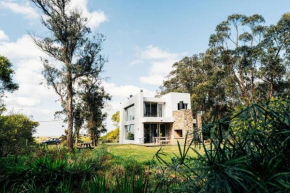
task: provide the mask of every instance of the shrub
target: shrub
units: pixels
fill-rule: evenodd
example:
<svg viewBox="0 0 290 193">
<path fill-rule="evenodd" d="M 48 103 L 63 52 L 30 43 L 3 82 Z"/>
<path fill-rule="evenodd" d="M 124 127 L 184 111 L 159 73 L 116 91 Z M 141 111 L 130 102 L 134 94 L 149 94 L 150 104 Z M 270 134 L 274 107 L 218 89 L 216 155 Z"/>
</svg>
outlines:
<svg viewBox="0 0 290 193">
<path fill-rule="evenodd" d="M 207 130 L 210 135 L 210 141 L 209 146 L 203 143 L 202 147 L 205 153 L 204 155 L 199 154 L 195 149 L 192 141 L 190 145 L 179 146 L 180 150 L 180 155 L 176 156 L 177 163 L 173 164 L 166 163 L 158 154 L 162 154 L 162 151 L 158 152 L 157 156 L 160 162 L 164 163 L 183 178 L 184 182 L 176 191 L 185 192 L 290 192 L 290 164 L 289 160 L 290 156 L 290 100 L 273 100 L 263 104 L 253 104 L 249 106 L 233 112 L 221 119 L 212 121 L 203 126 L 203 130 Z M 188 151 L 194 151 L 198 157 L 192 157 L 188 156 Z"/>
<path fill-rule="evenodd" d="M 20 154 L 25 153 L 25 149 L 29 151 L 29 146 L 33 143 L 33 139 L 32 134 L 34 133 L 35 129 L 38 125 L 38 123 L 31 120 L 26 116 L 21 114 L 11 114 L 13 115 L 3 116 L 5 115 L 0 115 L 0 156 L 6 156 L 9 154 Z"/>
</svg>

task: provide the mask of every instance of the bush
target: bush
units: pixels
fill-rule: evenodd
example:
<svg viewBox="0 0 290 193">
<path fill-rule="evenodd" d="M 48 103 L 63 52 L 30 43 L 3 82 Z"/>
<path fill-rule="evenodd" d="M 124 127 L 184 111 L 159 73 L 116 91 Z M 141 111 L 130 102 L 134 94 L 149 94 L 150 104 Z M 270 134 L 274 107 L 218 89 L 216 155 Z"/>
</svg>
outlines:
<svg viewBox="0 0 290 193">
<path fill-rule="evenodd" d="M 35 128 L 39 125 L 38 122 L 35 122 L 31 120 L 26 116 L 21 114 L 11 114 L 13 115 L 3 116 L 5 115 L 0 115 L 0 156 L 6 156 L 9 154 L 24 154 L 30 151 L 29 145 L 33 144 L 33 139 L 32 135 L 35 131 Z"/>
<path fill-rule="evenodd" d="M 115 172 L 113 176 L 108 176 L 105 172 L 112 165 L 107 165 L 108 168 L 104 168 L 104 165 L 109 161 L 105 157 L 109 155 L 105 148 L 101 148 L 95 152 L 92 157 L 87 157 L 83 160 L 72 160 L 74 157 L 69 157 L 62 159 L 58 159 L 54 160 L 53 156 L 48 153 L 43 157 L 32 159 L 29 157 L 18 158 L 13 156 L 13 157 L 0 158 L 0 192 L 121 192 L 146 192 L 146 189 L 148 181 L 144 176 L 142 172 L 138 173 L 133 173 L 128 168 L 128 172 Z M 99 159 L 90 159 L 94 157 Z M 97 172 L 101 170 L 101 174 Z M 136 168 L 132 171 L 137 171 Z M 136 166 L 135 162 L 133 165 Z"/>
<path fill-rule="evenodd" d="M 186 192 L 290 192 L 290 159 L 290 100 L 273 100 L 263 104 L 254 104 L 231 113 L 222 119 L 209 122 L 203 126 L 203 130 L 207 130 L 210 135 L 210 141 L 209 146 L 203 143 L 202 147 L 205 153 L 204 155 L 199 154 L 193 147 L 193 140 L 189 146 L 185 144 L 183 148 L 179 145 L 180 153 L 176 158 L 177 162 L 174 164 L 169 164 L 163 161 L 161 157 L 157 155 L 158 159 L 180 175 L 185 182 L 175 191 Z M 198 157 L 192 157 L 188 156 L 188 151 L 194 151 Z"/>
</svg>

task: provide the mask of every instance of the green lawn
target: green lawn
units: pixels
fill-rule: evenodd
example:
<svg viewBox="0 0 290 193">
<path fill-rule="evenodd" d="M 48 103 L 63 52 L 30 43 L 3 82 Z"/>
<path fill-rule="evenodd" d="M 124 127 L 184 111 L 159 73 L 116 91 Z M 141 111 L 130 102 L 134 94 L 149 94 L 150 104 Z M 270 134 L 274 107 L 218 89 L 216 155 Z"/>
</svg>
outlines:
<svg viewBox="0 0 290 193">
<path fill-rule="evenodd" d="M 116 156 L 119 156 L 123 158 L 133 158 L 137 160 L 139 162 L 143 162 L 149 160 L 151 160 L 156 153 L 160 148 L 161 147 L 150 147 L 135 145 L 108 145 L 108 149 L 110 153 Z M 163 158 L 167 161 L 169 161 L 172 159 L 170 158 L 174 156 L 174 153 L 178 155 L 179 155 L 178 145 L 173 146 L 162 146 L 162 147 L 163 152 L 167 154 L 167 156 Z M 189 155 L 193 156 L 196 154 L 191 150 L 190 149 L 189 154 Z M 204 152 L 201 149 L 196 148 L 200 153 Z"/>
</svg>

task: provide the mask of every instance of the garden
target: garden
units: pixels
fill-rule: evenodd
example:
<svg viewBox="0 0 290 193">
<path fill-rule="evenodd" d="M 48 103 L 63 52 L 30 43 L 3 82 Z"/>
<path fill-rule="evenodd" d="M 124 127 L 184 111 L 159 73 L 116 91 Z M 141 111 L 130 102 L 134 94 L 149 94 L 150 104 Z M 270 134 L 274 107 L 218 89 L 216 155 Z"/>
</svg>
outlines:
<svg viewBox="0 0 290 193">
<path fill-rule="evenodd" d="M 272 100 L 265 104 L 253 104 L 247 107 L 238 109 L 221 119 L 211 119 L 203 127 L 203 133 L 210 138 L 210 143 L 197 143 L 193 138 L 189 144 L 177 144 L 177 146 L 155 147 L 149 147 L 130 145 L 101 145 L 92 150 L 76 151 L 72 153 L 64 147 L 31 146 L 29 151 L 21 155 L 9 155 L 1 158 L 0 177 L 1 192 L 127 192 L 290 192 L 290 164 L 289 160 L 290 154 L 289 146 L 290 140 L 290 100 Z"/>
</svg>

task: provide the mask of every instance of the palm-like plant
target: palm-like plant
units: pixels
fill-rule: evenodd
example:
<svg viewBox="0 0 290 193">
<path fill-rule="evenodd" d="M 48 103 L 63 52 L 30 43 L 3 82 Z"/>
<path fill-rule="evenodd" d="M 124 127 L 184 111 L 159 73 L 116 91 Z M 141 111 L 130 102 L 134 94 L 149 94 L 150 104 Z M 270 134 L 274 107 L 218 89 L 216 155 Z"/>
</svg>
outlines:
<svg viewBox="0 0 290 193">
<path fill-rule="evenodd" d="M 185 181 L 184 185 L 179 188 L 180 191 L 200 192 L 285 192 L 290 191 L 290 100 L 272 100 L 263 104 L 254 104 L 231 113 L 219 120 L 214 119 L 203 126 L 203 131 L 209 133 L 210 139 L 210 144 L 201 143 L 202 147 L 205 153 L 201 154 L 196 150 L 193 141 L 188 145 L 184 144 L 183 151 L 180 151 L 180 155 L 176 155 L 178 162 L 171 164 L 165 163 L 161 156 L 161 152 L 157 152 L 157 158 L 178 173 Z M 191 158 L 188 154 L 189 150 L 195 151 L 196 156 Z M 182 149 L 180 144 L 178 144 L 179 149 Z"/>
</svg>

